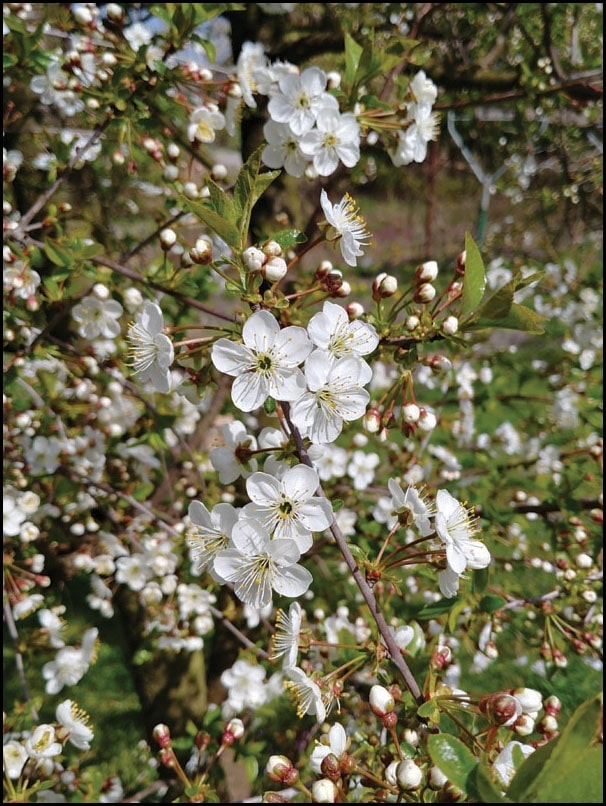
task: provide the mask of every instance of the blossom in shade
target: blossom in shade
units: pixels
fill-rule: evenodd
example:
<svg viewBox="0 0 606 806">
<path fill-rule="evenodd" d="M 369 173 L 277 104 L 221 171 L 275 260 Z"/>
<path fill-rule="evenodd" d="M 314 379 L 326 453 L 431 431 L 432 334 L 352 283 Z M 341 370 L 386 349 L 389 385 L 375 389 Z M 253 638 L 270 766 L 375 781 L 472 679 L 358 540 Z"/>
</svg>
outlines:
<svg viewBox="0 0 606 806">
<path fill-rule="evenodd" d="M 171 376 L 170 367 L 174 359 L 174 349 L 171 341 L 167 335 L 163 332 L 164 324 L 163 314 L 159 305 L 148 300 L 142 310 L 136 317 L 135 321 L 129 325 L 127 333 L 127 340 L 130 346 L 130 354 L 135 374 L 142 383 L 149 381 L 157 391 L 167 393 L 171 387 Z"/>
<path fill-rule="evenodd" d="M 210 451 L 209 458 L 211 463 L 219 475 L 219 479 L 222 484 L 230 484 L 240 477 L 245 478 L 257 469 L 257 460 L 249 453 L 257 449 L 257 441 L 255 437 L 248 434 L 245 425 L 238 421 L 232 421 L 223 426 L 222 431 L 225 445 L 216 447 Z"/>
<path fill-rule="evenodd" d="M 337 358 L 345 357 L 349 355 L 364 356 L 373 352 L 379 344 L 379 336 L 373 325 L 358 319 L 350 321 L 347 311 L 342 306 L 328 300 L 323 303 L 323 309 L 312 316 L 307 326 L 307 331 L 314 345 L 319 348 L 327 351 Z"/>
<path fill-rule="evenodd" d="M 233 583 L 236 596 L 243 602 L 257 609 L 261 609 L 272 601 L 272 590 L 281 595 L 293 598 L 303 595 L 308 589 L 312 581 L 312 575 L 307 569 L 296 564 L 300 558 L 300 551 L 295 541 L 285 538 L 272 539 L 262 524 L 252 518 L 242 518 L 233 526 L 231 547 L 220 551 L 215 558 L 214 567 L 217 574 L 225 581 Z"/>
<path fill-rule="evenodd" d="M 477 533 L 476 521 L 470 514 L 466 507 L 445 490 L 438 490 L 436 497 L 436 512 L 434 521 L 435 531 L 446 551 L 447 568 L 438 575 L 440 589 L 443 595 L 449 598 L 453 597 L 458 590 L 459 578 L 467 568 L 480 569 L 487 567 L 491 560 L 490 552 L 483 542 L 473 536 Z"/>
<path fill-rule="evenodd" d="M 434 513 L 434 509 L 430 505 L 414 486 L 410 486 L 404 491 L 400 484 L 391 477 L 388 481 L 388 488 L 391 495 L 392 504 L 392 508 L 395 513 L 399 515 L 406 515 L 407 519 L 411 522 L 409 525 L 414 525 L 423 537 L 429 536 L 433 531 L 430 519 Z"/>
<path fill-rule="evenodd" d="M 77 684 L 82 678 L 96 658 L 96 645 L 98 634 L 98 628 L 91 628 L 85 632 L 80 648 L 69 646 L 60 649 L 57 653 L 54 660 L 47 663 L 42 667 L 42 676 L 46 681 L 45 690 L 47 694 L 57 694 L 65 686 Z"/>
<path fill-rule="evenodd" d="M 263 131 L 266 143 L 262 153 L 262 160 L 269 168 L 276 169 L 283 168 L 288 175 L 299 178 L 303 175 L 310 159 L 302 151 L 299 143 L 299 139 L 295 136 L 287 123 L 279 123 L 273 120 L 269 120 L 264 124 Z"/>
<path fill-rule="evenodd" d="M 358 258 L 364 254 L 361 246 L 370 245 L 371 237 L 366 227 L 366 223 L 360 215 L 357 205 L 349 194 L 345 194 L 339 203 L 332 205 L 325 190 L 323 188 L 320 199 L 325 218 L 329 225 L 327 240 L 339 240 L 340 250 L 344 260 L 349 266 L 356 267 Z"/>
<path fill-rule="evenodd" d="M 269 311 L 259 310 L 251 315 L 242 328 L 242 344 L 223 337 L 213 345 L 211 358 L 217 370 L 236 377 L 232 386 L 232 401 L 241 410 L 248 413 L 261 406 L 270 397 L 282 401 L 294 401 L 305 391 L 305 378 L 299 366 L 311 351 L 312 345 L 305 329 L 298 326 L 289 326 L 281 329 L 276 319 Z"/>
<path fill-rule="evenodd" d="M 114 339 L 120 332 L 119 319 L 123 312 L 122 306 L 118 301 L 111 299 L 103 300 L 95 295 L 88 295 L 72 308 L 72 317 L 77 324 L 78 334 L 83 338 L 90 340 L 99 338 Z"/>
<path fill-rule="evenodd" d="M 283 668 L 295 667 L 298 653 L 298 645 L 302 619 L 302 609 L 298 602 L 292 602 L 289 608 L 288 614 L 281 608 L 277 611 L 276 618 L 276 630 L 272 637 L 270 659 L 275 660 L 284 655 Z"/>
<path fill-rule="evenodd" d="M 333 442 L 341 433 L 344 423 L 353 421 L 360 418 L 365 414 L 370 395 L 363 387 L 371 380 L 372 370 L 364 360 L 353 356 L 337 359 L 324 350 L 314 350 L 304 364 L 307 391 L 291 405 L 291 419 L 298 429 L 314 443 L 324 444 Z"/>
<path fill-rule="evenodd" d="M 189 506 L 188 511 L 190 523 L 186 531 L 186 543 L 189 548 L 189 555 L 196 572 L 200 573 L 208 568 L 212 576 L 216 578 L 213 565 L 214 559 L 219 552 L 230 544 L 231 533 L 234 525 L 238 519 L 238 510 L 228 503 L 220 503 L 215 505 L 210 512 L 201 501 L 192 501 Z"/>
<path fill-rule="evenodd" d="M 251 502 L 244 506 L 242 515 L 258 520 L 273 538 L 286 538 L 294 540 L 302 554 L 309 549 L 313 543 L 311 532 L 320 532 L 329 527 L 333 519 L 332 504 L 325 498 L 315 495 L 319 485 L 319 478 L 316 470 L 304 464 L 299 464 L 288 469 L 279 480 L 266 472 L 258 472 L 251 474 L 246 481 L 246 486 Z"/>
</svg>

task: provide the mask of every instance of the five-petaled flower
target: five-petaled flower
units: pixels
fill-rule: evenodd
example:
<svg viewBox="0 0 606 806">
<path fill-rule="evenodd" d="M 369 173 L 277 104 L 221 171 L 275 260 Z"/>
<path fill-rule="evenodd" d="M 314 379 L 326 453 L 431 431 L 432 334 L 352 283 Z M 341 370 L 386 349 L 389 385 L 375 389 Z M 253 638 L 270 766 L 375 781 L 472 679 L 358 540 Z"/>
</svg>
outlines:
<svg viewBox="0 0 606 806">
<path fill-rule="evenodd" d="M 160 306 L 156 303 L 147 300 L 142 310 L 128 328 L 127 337 L 130 347 L 134 371 L 141 382 L 150 381 L 152 385 L 157 391 L 167 393 L 171 387 L 171 375 L 170 368 L 174 358 L 174 350 L 171 340 L 164 332 L 164 320 Z"/>
<path fill-rule="evenodd" d="M 329 226 L 326 236 L 329 241 L 338 239 L 343 259 L 350 266 L 355 267 L 357 263 L 357 258 L 363 255 L 362 246 L 369 245 L 371 241 L 371 236 L 366 227 L 366 223 L 360 215 L 357 205 L 349 194 L 345 194 L 339 203 L 332 205 L 325 190 L 323 188 L 320 199 L 322 208 Z"/>
<path fill-rule="evenodd" d="M 305 391 L 305 378 L 299 364 L 305 360 L 312 348 L 312 343 L 304 328 L 297 326 L 289 326 L 281 329 L 275 317 L 268 310 L 259 310 L 251 315 L 242 328 L 242 344 L 222 337 L 213 345 L 211 358 L 217 370 L 235 377 L 232 387 L 232 401 L 241 411 L 249 412 L 258 408 L 270 397 L 280 401 L 294 401 Z"/>
</svg>

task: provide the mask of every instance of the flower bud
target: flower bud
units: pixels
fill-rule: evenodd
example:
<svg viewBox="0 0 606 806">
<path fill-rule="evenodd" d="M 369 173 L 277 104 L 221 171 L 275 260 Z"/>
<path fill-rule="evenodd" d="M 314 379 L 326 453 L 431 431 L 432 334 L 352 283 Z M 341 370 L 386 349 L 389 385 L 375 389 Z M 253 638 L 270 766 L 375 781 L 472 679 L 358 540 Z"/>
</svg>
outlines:
<svg viewBox="0 0 606 806">
<path fill-rule="evenodd" d="M 438 264 L 434 259 L 423 263 L 417 267 L 415 274 L 415 280 L 418 284 L 425 283 L 432 283 L 438 277 Z"/>
<path fill-rule="evenodd" d="M 372 288 L 372 296 L 373 300 L 377 301 L 394 295 L 398 288 L 398 283 L 397 278 L 382 271 L 374 280 Z"/>
<path fill-rule="evenodd" d="M 232 745 L 236 741 L 243 736 L 245 730 L 244 728 L 244 724 L 240 718 L 232 718 L 224 728 L 222 739 L 222 744 Z"/>
<path fill-rule="evenodd" d="M 417 289 L 414 295 L 415 302 L 419 303 L 426 304 L 430 302 L 435 298 L 436 294 L 436 290 L 434 286 L 429 283 L 422 283 Z"/>
<path fill-rule="evenodd" d="M 384 727 L 392 731 L 396 726 L 398 722 L 398 717 L 396 711 L 392 711 L 381 716 L 381 721 Z"/>
<path fill-rule="evenodd" d="M 549 695 L 544 702 L 544 710 L 547 715 L 557 717 L 561 710 L 562 704 L 560 699 L 555 695 Z"/>
<path fill-rule="evenodd" d="M 341 776 L 340 765 L 339 759 L 332 753 L 328 753 L 322 760 L 320 767 L 321 769 L 321 773 L 329 779 L 333 781 L 339 780 Z"/>
<path fill-rule="evenodd" d="M 448 316 L 442 323 L 441 327 L 444 334 L 448 336 L 454 335 L 458 330 L 458 326 L 459 322 L 457 317 L 453 316 Z"/>
<path fill-rule="evenodd" d="M 177 236 L 174 230 L 167 228 L 162 230 L 159 235 L 162 248 L 165 251 L 169 251 L 173 247 L 177 240 Z"/>
<path fill-rule="evenodd" d="M 350 283 L 346 281 L 342 281 L 332 294 L 334 297 L 341 298 L 345 298 L 351 295 L 351 287 Z"/>
<path fill-rule="evenodd" d="M 404 422 L 411 424 L 415 423 L 419 420 L 420 416 L 420 408 L 416 404 L 410 403 L 402 406 L 402 415 Z"/>
<path fill-rule="evenodd" d="M 379 684 L 375 684 L 371 688 L 369 696 L 369 703 L 371 708 L 376 715 L 382 716 L 393 711 L 395 707 L 395 699 L 388 689 Z"/>
<path fill-rule="evenodd" d="M 423 778 L 423 772 L 412 759 L 406 759 L 398 763 L 396 771 L 396 776 L 399 787 L 405 791 L 409 791 L 418 789 Z"/>
<path fill-rule="evenodd" d="M 168 726 L 162 723 L 158 723 L 153 729 L 152 734 L 155 740 L 161 748 L 168 748 L 173 744 Z"/>
<path fill-rule="evenodd" d="M 364 427 L 367 432 L 372 433 L 378 433 L 381 428 L 381 422 L 382 418 L 379 410 L 375 408 L 369 408 L 364 416 Z"/>
<path fill-rule="evenodd" d="M 264 253 L 256 247 L 252 246 L 245 249 L 242 253 L 242 260 L 245 268 L 249 271 L 260 271 L 265 261 L 266 257 Z"/>
<path fill-rule="evenodd" d="M 271 755 L 267 762 L 265 770 L 270 779 L 278 783 L 282 783 L 288 786 L 293 785 L 298 779 L 298 773 L 293 764 L 286 756 L 280 755 Z"/>
<path fill-rule="evenodd" d="M 278 282 L 286 276 L 287 272 L 287 265 L 285 260 L 280 257 L 272 257 L 262 267 L 261 271 L 265 279 L 272 283 Z"/>
<path fill-rule="evenodd" d="M 390 786 L 395 787 L 398 785 L 396 774 L 397 768 L 400 761 L 393 761 L 386 767 L 384 775 L 385 775 L 385 779 Z"/>
<path fill-rule="evenodd" d="M 542 694 L 538 691 L 530 688 L 522 687 L 518 687 L 511 692 L 518 701 L 522 708 L 522 712 L 531 715 L 538 713 L 543 708 L 543 701 Z"/>
<path fill-rule="evenodd" d="M 497 692 L 484 698 L 480 703 L 479 707 L 493 725 L 507 727 L 513 724 L 522 712 L 521 705 L 515 697 L 505 692 Z"/>
<path fill-rule="evenodd" d="M 521 736 L 527 736 L 534 732 L 535 726 L 535 719 L 528 714 L 522 713 L 516 720 L 512 726 L 515 733 Z"/>
<path fill-rule="evenodd" d="M 279 257 L 282 253 L 282 248 L 279 243 L 273 240 L 268 240 L 270 241 L 265 242 L 262 248 L 263 253 L 269 257 Z"/>
<path fill-rule="evenodd" d="M 211 177 L 215 182 L 219 182 L 225 180 L 228 174 L 227 168 L 223 163 L 219 163 L 212 166 L 210 173 Z"/>
<path fill-rule="evenodd" d="M 212 260 L 212 244 L 207 238 L 198 238 L 194 246 L 189 253 L 190 257 L 193 262 L 199 265 L 208 265 Z"/>
<path fill-rule="evenodd" d="M 430 788 L 435 791 L 441 789 L 448 781 L 447 777 L 438 767 L 434 766 L 429 770 L 428 783 Z"/>
<path fill-rule="evenodd" d="M 412 332 L 418 328 L 420 324 L 420 320 L 418 316 L 414 315 L 409 315 L 406 319 L 404 323 L 405 328 L 410 332 Z"/>
<path fill-rule="evenodd" d="M 543 734 L 552 734 L 558 732 L 558 722 L 555 716 L 545 714 L 539 722 L 537 726 L 538 731 Z"/>
<path fill-rule="evenodd" d="M 425 432 L 430 432 L 436 427 L 437 421 L 436 415 L 421 407 L 419 416 L 418 425 L 421 430 Z"/>
<path fill-rule="evenodd" d="M 356 301 L 348 303 L 345 307 L 346 311 L 350 320 L 354 320 L 359 318 L 365 313 L 364 308 L 362 304 Z"/>
<path fill-rule="evenodd" d="M 312 796 L 312 802 L 321 803 L 325 802 L 330 803 L 338 802 L 338 790 L 334 782 L 326 778 L 315 781 L 311 788 Z"/>
</svg>

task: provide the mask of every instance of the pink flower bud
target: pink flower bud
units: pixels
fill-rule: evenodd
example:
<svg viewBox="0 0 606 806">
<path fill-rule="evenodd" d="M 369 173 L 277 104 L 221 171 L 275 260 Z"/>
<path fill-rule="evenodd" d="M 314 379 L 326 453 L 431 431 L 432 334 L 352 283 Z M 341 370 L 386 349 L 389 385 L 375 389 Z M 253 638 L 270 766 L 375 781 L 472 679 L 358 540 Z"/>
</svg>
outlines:
<svg viewBox="0 0 606 806">
<path fill-rule="evenodd" d="M 152 733 L 153 737 L 158 744 L 162 748 L 167 748 L 171 746 L 172 742 L 170 731 L 167 725 L 160 723 L 153 728 Z"/>
<path fill-rule="evenodd" d="M 426 304 L 432 301 L 435 297 L 437 292 L 434 286 L 429 283 L 422 283 L 417 289 L 414 295 L 414 301 L 418 303 Z"/>
<path fill-rule="evenodd" d="M 372 291 L 373 300 L 377 301 L 394 295 L 398 288 L 398 282 L 396 278 L 383 272 L 378 275 L 373 282 Z"/>
<path fill-rule="evenodd" d="M 222 744 L 232 745 L 236 741 L 243 736 L 245 730 L 243 721 L 238 718 L 232 718 L 224 728 L 222 739 Z"/>
</svg>

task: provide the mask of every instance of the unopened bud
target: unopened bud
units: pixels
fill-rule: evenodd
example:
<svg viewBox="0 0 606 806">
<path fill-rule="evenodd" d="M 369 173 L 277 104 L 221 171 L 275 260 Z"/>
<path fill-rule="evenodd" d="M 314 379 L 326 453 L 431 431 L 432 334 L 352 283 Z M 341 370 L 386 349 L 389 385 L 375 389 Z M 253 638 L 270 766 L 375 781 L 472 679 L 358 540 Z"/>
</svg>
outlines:
<svg viewBox="0 0 606 806">
<path fill-rule="evenodd" d="M 312 786 L 312 801 L 316 803 L 321 803 L 325 802 L 330 803 L 334 803 L 338 801 L 338 790 L 334 782 L 326 778 L 324 778 L 314 782 Z"/>
<path fill-rule="evenodd" d="M 558 722 L 555 716 L 546 714 L 542 718 L 537 725 L 537 729 L 540 733 L 545 734 L 550 734 L 554 733 L 558 731 Z"/>
<path fill-rule="evenodd" d="M 432 283 L 438 277 L 438 266 L 437 261 L 431 260 L 423 263 L 417 267 L 415 274 L 415 279 L 417 283 Z"/>
<path fill-rule="evenodd" d="M 269 240 L 263 244 L 262 249 L 265 255 L 269 257 L 276 257 L 282 255 L 282 248 L 279 243 L 273 240 Z"/>
<path fill-rule="evenodd" d="M 224 728 L 222 739 L 222 744 L 232 745 L 236 741 L 242 737 L 245 731 L 244 724 L 240 718 L 232 718 Z"/>
<path fill-rule="evenodd" d="M 423 778 L 423 772 L 412 759 L 405 759 L 399 762 L 396 771 L 396 776 L 399 787 L 405 791 L 411 791 L 419 788 Z"/>
<path fill-rule="evenodd" d="M 528 736 L 535 730 L 535 719 L 528 714 L 522 713 L 516 720 L 512 726 L 515 733 L 521 736 Z"/>
<path fill-rule="evenodd" d="M 245 268 L 249 271 L 260 271 L 265 261 L 266 257 L 264 253 L 256 247 L 252 246 L 245 249 L 242 253 L 242 260 Z"/>
<path fill-rule="evenodd" d="M 339 758 L 332 753 L 328 753 L 321 762 L 321 773 L 331 780 L 336 781 L 340 779 L 341 775 Z"/>
<path fill-rule="evenodd" d="M 533 715 L 538 713 L 543 708 L 543 698 L 541 693 L 537 690 L 525 687 L 519 687 L 512 690 L 511 692 L 521 705 L 523 713 Z"/>
<path fill-rule="evenodd" d="M 226 166 L 220 163 L 212 166 L 210 174 L 211 178 L 216 182 L 224 181 L 227 177 L 228 173 Z"/>
<path fill-rule="evenodd" d="M 425 432 L 431 432 L 435 428 L 437 423 L 437 419 L 435 415 L 431 412 L 421 407 L 418 423 L 420 429 Z"/>
<path fill-rule="evenodd" d="M 406 318 L 404 324 L 405 328 L 410 332 L 412 332 L 418 328 L 420 324 L 420 319 L 415 315 L 411 315 Z"/>
<path fill-rule="evenodd" d="M 362 304 L 358 302 L 351 302 L 344 306 L 350 320 L 354 320 L 359 318 L 365 313 L 364 308 Z"/>
<path fill-rule="evenodd" d="M 332 294 L 334 297 L 341 298 L 345 298 L 351 295 L 351 287 L 350 283 L 346 281 L 342 281 Z"/>
<path fill-rule="evenodd" d="M 426 304 L 430 302 L 435 298 L 436 294 L 436 289 L 432 284 L 428 283 L 422 283 L 416 290 L 414 296 L 415 302 L 419 303 Z"/>
<path fill-rule="evenodd" d="M 509 726 L 513 724 L 522 712 L 521 705 L 515 697 L 505 692 L 498 692 L 482 699 L 479 705 L 480 709 L 494 726 Z"/>
<path fill-rule="evenodd" d="M 286 262 L 282 257 L 272 257 L 263 265 L 261 271 L 265 279 L 272 283 L 278 282 L 286 276 L 288 270 Z"/>
<path fill-rule="evenodd" d="M 288 786 L 292 786 L 297 781 L 299 776 L 298 772 L 291 761 L 286 756 L 280 755 L 271 755 L 266 765 L 266 772 L 269 778 L 275 782 L 282 783 Z"/>
<path fill-rule="evenodd" d="M 364 428 L 369 433 L 378 433 L 381 428 L 381 423 L 382 417 L 380 412 L 377 408 L 372 408 L 367 410 L 366 414 L 364 416 Z"/>
<path fill-rule="evenodd" d="M 168 251 L 173 247 L 177 240 L 177 236 L 174 230 L 167 228 L 162 230 L 159 235 L 162 248 L 164 251 Z"/>
<path fill-rule="evenodd" d="M 207 238 L 198 238 L 194 246 L 189 253 L 190 257 L 193 262 L 199 265 L 208 265 L 212 260 L 212 244 Z"/>
<path fill-rule="evenodd" d="M 171 746 L 172 742 L 170 731 L 167 725 L 160 723 L 153 728 L 152 733 L 153 737 L 158 744 L 162 748 L 167 748 Z"/>
<path fill-rule="evenodd" d="M 410 424 L 415 423 L 419 420 L 420 416 L 420 407 L 413 403 L 409 403 L 402 407 L 402 414 L 404 422 Z"/>
<path fill-rule="evenodd" d="M 369 703 L 371 708 L 376 715 L 382 716 L 393 711 L 395 707 L 395 700 L 390 691 L 381 685 L 376 684 L 371 687 L 369 698 Z"/>
<path fill-rule="evenodd" d="M 374 280 L 372 288 L 372 298 L 376 301 L 392 296 L 397 292 L 398 286 L 397 278 L 382 271 Z"/>
<path fill-rule="evenodd" d="M 445 335 L 450 336 L 454 335 L 458 330 L 458 326 L 459 322 L 457 317 L 453 316 L 448 316 L 442 323 L 441 327 L 442 331 Z"/>
<path fill-rule="evenodd" d="M 544 704 L 544 708 L 546 715 L 557 717 L 561 710 L 562 706 L 561 700 L 555 695 L 551 695 L 545 699 Z"/>
</svg>

